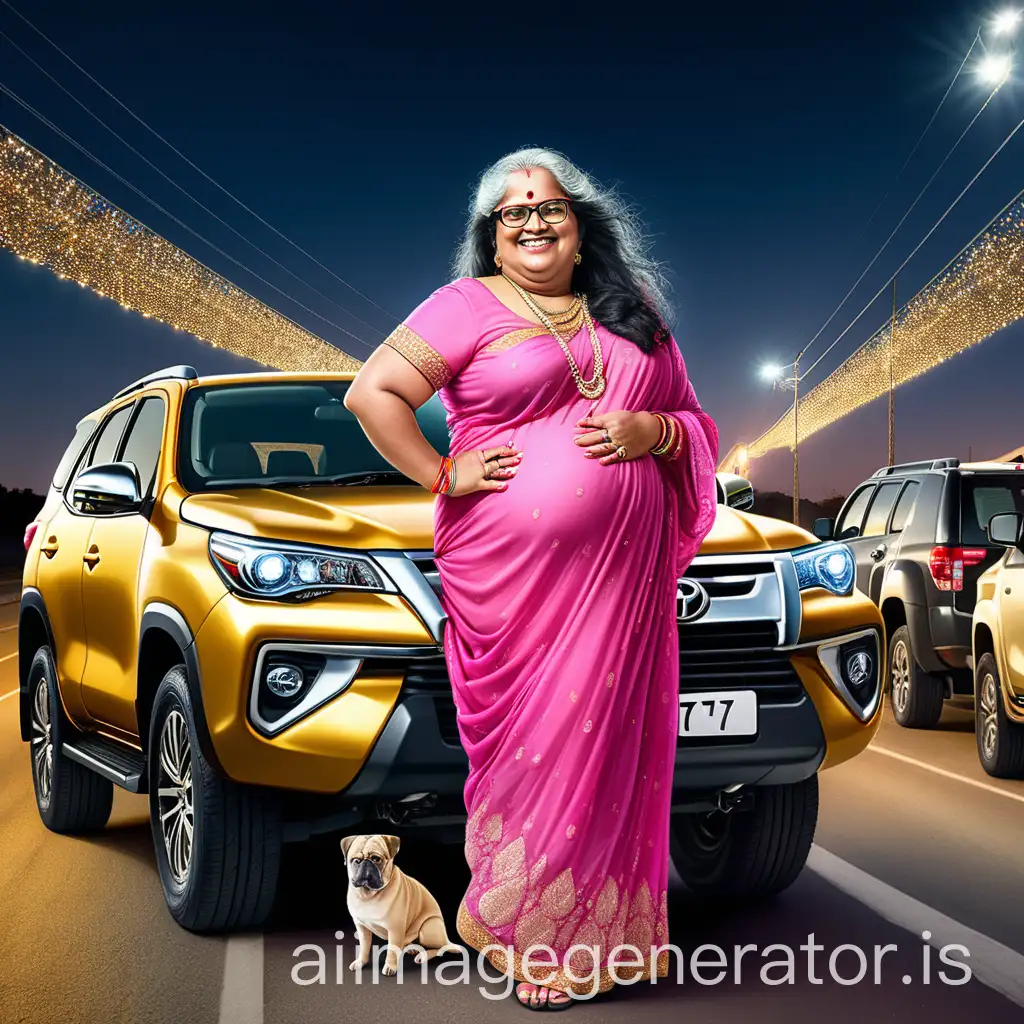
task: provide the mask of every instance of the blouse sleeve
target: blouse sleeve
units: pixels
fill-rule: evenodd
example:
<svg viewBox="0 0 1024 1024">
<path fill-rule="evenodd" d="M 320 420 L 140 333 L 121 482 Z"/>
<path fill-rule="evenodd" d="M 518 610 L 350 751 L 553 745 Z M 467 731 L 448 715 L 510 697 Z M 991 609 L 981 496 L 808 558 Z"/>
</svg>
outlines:
<svg viewBox="0 0 1024 1024">
<path fill-rule="evenodd" d="M 657 457 L 670 484 L 675 500 L 671 508 L 678 521 L 677 575 L 682 576 L 714 524 L 717 508 L 716 470 L 719 446 L 718 429 L 712 417 L 701 408 L 687 374 L 683 357 L 674 339 L 670 337 L 666 343 L 671 350 L 670 385 L 664 408 L 654 410 L 671 416 L 681 428 L 681 442 L 676 457 L 668 460 Z"/>
<path fill-rule="evenodd" d="M 479 322 L 469 300 L 454 281 L 436 290 L 414 309 L 382 342 L 397 351 L 422 373 L 436 391 L 445 386 L 471 359 L 480 337 Z"/>
</svg>

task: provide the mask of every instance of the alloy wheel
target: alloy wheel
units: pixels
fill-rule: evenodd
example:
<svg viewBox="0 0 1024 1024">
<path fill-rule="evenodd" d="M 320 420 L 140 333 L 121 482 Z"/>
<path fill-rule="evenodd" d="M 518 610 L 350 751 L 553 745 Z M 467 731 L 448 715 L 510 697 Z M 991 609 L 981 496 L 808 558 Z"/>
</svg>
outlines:
<svg viewBox="0 0 1024 1024">
<path fill-rule="evenodd" d="M 45 810 L 50 804 L 52 785 L 53 755 L 52 727 L 49 692 L 46 678 L 44 674 L 38 679 L 33 699 L 31 721 L 31 744 L 33 769 L 39 806 Z"/>
<path fill-rule="evenodd" d="M 998 728 L 999 688 L 993 673 L 987 672 L 982 680 L 980 688 L 980 702 L 982 751 L 986 761 L 991 762 L 996 759 L 998 744 Z"/>
<path fill-rule="evenodd" d="M 900 714 L 904 714 L 909 703 L 910 675 L 909 653 L 906 644 L 901 640 L 894 645 L 891 670 L 891 694 L 894 707 Z"/>
<path fill-rule="evenodd" d="M 183 886 L 187 882 L 192 855 L 194 826 L 191 751 L 187 726 L 183 715 L 176 708 L 167 715 L 160 732 L 158 779 L 158 804 L 161 828 L 170 872 L 176 883 Z"/>
</svg>

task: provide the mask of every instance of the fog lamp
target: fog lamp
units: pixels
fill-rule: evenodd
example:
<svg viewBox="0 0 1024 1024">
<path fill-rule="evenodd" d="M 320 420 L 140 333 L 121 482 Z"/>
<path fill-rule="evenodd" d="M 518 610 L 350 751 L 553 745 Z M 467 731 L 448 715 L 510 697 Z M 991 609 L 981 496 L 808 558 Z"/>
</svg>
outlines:
<svg viewBox="0 0 1024 1024">
<path fill-rule="evenodd" d="M 848 655 L 845 665 L 845 673 L 847 680 L 852 687 L 859 688 L 872 681 L 874 673 L 873 659 L 870 653 L 864 650 L 860 650 Z"/>
<path fill-rule="evenodd" d="M 277 696 L 284 697 L 292 697 L 302 688 L 303 680 L 303 672 L 298 668 L 291 665 L 276 665 L 267 672 L 265 680 L 268 689 Z"/>
</svg>

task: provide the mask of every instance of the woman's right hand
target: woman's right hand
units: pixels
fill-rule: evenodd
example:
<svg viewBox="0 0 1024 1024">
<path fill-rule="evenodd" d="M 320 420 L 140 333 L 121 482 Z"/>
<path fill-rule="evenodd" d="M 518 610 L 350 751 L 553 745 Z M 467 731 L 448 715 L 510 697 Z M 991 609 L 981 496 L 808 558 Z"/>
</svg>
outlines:
<svg viewBox="0 0 1024 1024">
<path fill-rule="evenodd" d="M 508 487 L 508 483 L 514 476 L 522 457 L 522 451 L 512 446 L 498 446 L 463 452 L 455 456 L 456 486 L 451 496 L 460 496 L 480 491 L 503 491 Z"/>
</svg>

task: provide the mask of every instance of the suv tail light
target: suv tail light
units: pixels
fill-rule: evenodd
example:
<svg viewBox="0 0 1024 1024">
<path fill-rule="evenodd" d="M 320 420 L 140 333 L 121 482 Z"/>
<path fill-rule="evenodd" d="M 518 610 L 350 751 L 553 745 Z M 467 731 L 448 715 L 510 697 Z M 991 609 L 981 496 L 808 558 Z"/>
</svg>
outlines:
<svg viewBox="0 0 1024 1024">
<path fill-rule="evenodd" d="M 929 569 L 937 588 L 942 591 L 963 591 L 963 567 L 978 565 L 984 560 L 988 553 L 986 548 L 967 548 L 938 546 L 931 549 L 929 556 Z"/>
<path fill-rule="evenodd" d="M 30 547 L 31 544 L 40 525 L 40 521 L 34 521 L 26 526 L 24 534 L 24 546 L 26 553 Z"/>
</svg>

